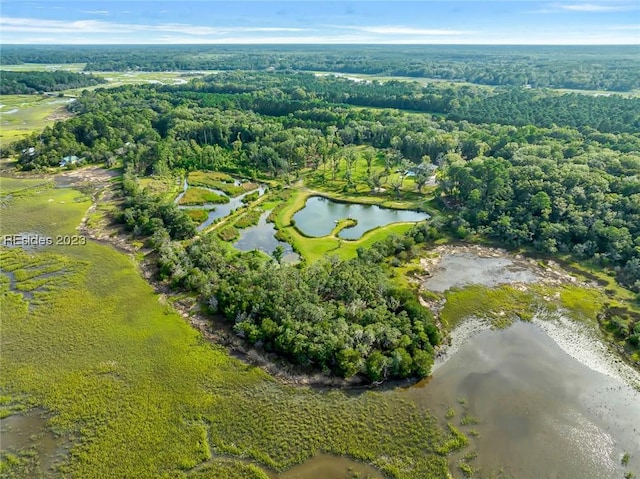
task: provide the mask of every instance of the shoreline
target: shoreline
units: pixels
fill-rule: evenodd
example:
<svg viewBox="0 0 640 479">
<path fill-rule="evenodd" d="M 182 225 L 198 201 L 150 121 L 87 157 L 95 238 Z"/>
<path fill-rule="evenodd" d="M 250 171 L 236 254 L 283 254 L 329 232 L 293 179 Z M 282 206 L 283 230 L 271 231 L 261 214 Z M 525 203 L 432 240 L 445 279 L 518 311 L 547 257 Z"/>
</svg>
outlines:
<svg viewBox="0 0 640 479">
<path fill-rule="evenodd" d="M 635 389 L 640 391 L 640 372 L 635 369 L 614 351 L 607 342 L 600 338 L 597 330 L 590 326 L 571 319 L 560 312 L 547 317 L 535 316 L 531 322 L 539 328 L 551 339 L 568 355 L 591 370 L 617 380 Z"/>
</svg>

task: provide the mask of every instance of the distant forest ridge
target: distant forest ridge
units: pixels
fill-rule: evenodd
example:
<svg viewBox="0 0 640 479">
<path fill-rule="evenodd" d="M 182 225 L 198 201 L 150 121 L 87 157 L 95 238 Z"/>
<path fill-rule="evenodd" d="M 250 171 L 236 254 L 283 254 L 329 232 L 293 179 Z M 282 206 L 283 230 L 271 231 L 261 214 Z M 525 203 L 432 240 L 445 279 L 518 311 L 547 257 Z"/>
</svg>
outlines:
<svg viewBox="0 0 640 479">
<path fill-rule="evenodd" d="M 558 88 L 619 91 L 629 91 L 640 88 L 640 59 L 637 46 L 541 46 L 425 45 L 141 45 L 5 45 L 0 53 L 0 60 L 4 65 L 27 63 L 86 63 L 85 71 L 126 71 L 260 70 L 265 69 L 318 71 L 385 76 L 401 76 L 470 82 L 484 85 L 529 86 L 536 88 Z"/>
<path fill-rule="evenodd" d="M 28 94 L 66 90 L 68 89 L 99 85 L 108 82 L 104 79 L 95 75 L 57 71 L 50 71 L 42 72 L 38 71 L 30 72 L 22 72 L 0 71 L 1 82 L 0 83 L 0 94 L 4 95 L 17 94 Z"/>
</svg>

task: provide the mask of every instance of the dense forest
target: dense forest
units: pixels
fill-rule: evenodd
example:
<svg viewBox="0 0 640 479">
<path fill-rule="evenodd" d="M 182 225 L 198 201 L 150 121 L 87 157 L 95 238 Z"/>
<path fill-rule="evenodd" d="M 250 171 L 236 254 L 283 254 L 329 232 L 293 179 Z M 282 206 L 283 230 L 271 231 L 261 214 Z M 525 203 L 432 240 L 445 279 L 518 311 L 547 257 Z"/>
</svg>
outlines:
<svg viewBox="0 0 640 479">
<path fill-rule="evenodd" d="M 21 94 L 32 94 L 36 93 L 58 91 L 97 85 L 106 83 L 106 80 L 95 75 L 60 71 L 41 72 L 43 71 L 22 72 L 1 71 L 0 95 Z"/>
<path fill-rule="evenodd" d="M 369 74 L 383 76 L 406 76 L 470 82 L 478 84 L 602 90 L 625 91 L 640 88 L 640 62 L 635 46 L 577 46 L 573 47 L 535 46 L 464 46 L 442 45 L 363 46 L 359 45 L 287 46 L 254 45 L 250 47 L 226 45 L 214 46 L 198 45 L 126 46 L 75 46 L 66 48 L 62 46 L 37 47 L 10 45 L 3 47 L 0 57 L 2 64 L 37 63 L 86 63 L 86 71 L 119 71 L 134 70 L 157 71 L 232 70 L 298 70 Z"/>
<path fill-rule="evenodd" d="M 555 108 L 545 109 L 545 115 L 554 119 L 551 127 L 486 125 L 384 110 L 356 109 L 338 101 L 341 94 L 352 100 L 360 89 L 371 88 L 366 102 L 381 105 L 401 96 L 393 92 L 409 88 L 398 83 L 364 85 L 333 77 L 318 78 L 307 74 L 232 74 L 211 76 L 186 85 L 125 87 L 108 91 L 86 92 L 69 107 L 79 115 L 14 146 L 19 151 L 36 145 L 36 154 L 23 154 L 20 161 L 24 168 L 58 164 L 60 157 L 72 154 L 94 161 L 108 161 L 119 155 L 136 174 L 161 174 L 176 168 L 232 170 L 249 175 L 261 171 L 274 175 L 321 167 L 323 173 L 335 166 L 346 145 L 369 145 L 385 156 L 391 168 L 405 160 L 418 164 L 423 161 L 441 164 L 441 190 L 461 212 L 460 228 L 485 233 L 513 245 L 531 244 L 544 251 L 572 252 L 582 258 L 593 258 L 619 268 L 621 282 L 638 290 L 640 248 L 639 213 L 640 136 L 636 133 L 604 133 L 589 125 L 577 129 L 562 125 L 563 114 L 571 109 L 579 116 L 575 95 L 553 96 Z M 623 124 L 625 120 L 615 115 L 618 102 L 628 102 L 630 114 L 639 115 L 636 100 L 605 97 L 593 99 L 610 106 L 608 122 Z M 450 87 L 440 87 L 440 95 L 428 93 L 423 101 L 442 102 L 447 95 L 457 95 L 464 101 L 465 87 L 448 94 Z"/>
<path fill-rule="evenodd" d="M 412 291 L 392 285 L 380 264 L 386 257 L 402 252 L 411 251 L 415 244 L 413 237 L 390 237 L 350 262 L 332 258 L 301 269 L 288 266 L 275 267 L 256 252 L 232 253 L 212 235 L 205 235 L 186 245 L 170 240 L 192 238 L 195 234 L 195 227 L 187 215 L 172 202 L 164 201 L 139 188 L 134 174 L 128 170 L 123 179 L 125 198 L 121 219 L 136 235 L 150 236 L 150 243 L 158 253 L 159 278 L 169 281 L 173 287 L 196 292 L 213 313 L 221 313 L 232 322 L 234 331 L 249 342 L 286 357 L 293 363 L 318 369 L 347 378 L 359 373 L 372 381 L 413 376 L 424 377 L 428 375 L 433 361 L 433 347 L 439 343 L 440 337 L 430 312 L 420 304 Z M 429 237 L 428 228 L 416 227 L 412 233 L 420 242 Z"/>
<path fill-rule="evenodd" d="M 221 313 L 232 322 L 234 331 L 249 342 L 278 353 L 296 364 L 312 367 L 347 378 L 358 373 L 374 382 L 389 378 L 424 377 L 429 374 L 433 360 L 433 347 L 439 343 L 439 334 L 429 310 L 420 305 L 413 292 L 393 285 L 379 264 L 384 258 L 398 252 L 411 250 L 416 242 L 410 237 L 390 237 L 356 259 L 345 261 L 330 257 L 303 268 L 279 266 L 264 261 L 257 252 L 233 254 L 211 235 L 200 237 L 186 246 L 169 240 L 169 236 L 157 231 L 152 240 L 159 253 L 160 274 L 176 287 L 197 291 L 210 310 Z M 418 226 L 415 235 L 419 237 L 421 230 Z"/>
<path fill-rule="evenodd" d="M 614 97 L 587 97 L 515 90 L 491 96 L 480 89 L 433 84 L 421 90 L 413 82 L 359 83 L 332 76 L 317 77 L 311 74 L 228 72 L 174 86 L 147 85 L 85 91 L 69 108 L 77 115 L 16 144 L 2 153 L 18 153 L 21 168 L 31 169 L 57 165 L 61 156 L 74 155 L 109 164 L 122 160 L 127 171 L 123 183 L 126 196 L 121 219 L 136 235 L 149 236 L 158 253 L 161 275 L 176 287 L 197 291 L 204 302 L 229 319 L 238 335 L 300 363 L 347 377 L 359 373 L 372 380 L 426 374 L 438 338 L 430 314 L 417 303 L 414 294 L 391 285 L 379 266 L 381 261 L 402 251 L 410 255 L 414 245 L 433 235 L 433 225 L 403 237 L 391 237 L 350 261 L 326 260 L 306 268 L 278 267 L 254 254 L 232 254 L 209 235 L 184 245 L 173 241 L 195 236 L 195 226 L 182 210 L 139 189 L 136 178 L 175 171 L 210 170 L 225 171 L 247 177 L 268 176 L 283 178 L 309 174 L 321 180 L 335 177 L 341 163 L 350 160 L 357 145 L 364 156 L 381 158 L 389 171 L 430 163 L 438 165 L 438 197 L 444 214 L 437 219 L 437 229 L 464 239 L 476 234 L 512 246 L 527 246 L 546 253 L 565 253 L 615 270 L 620 283 L 640 293 L 640 133 L 629 121 L 640 113 L 636 100 Z M 466 110 L 471 117 L 475 102 L 487 102 L 503 94 L 521 96 L 522 111 L 509 114 L 509 102 L 495 101 L 496 116 L 514 124 L 482 123 L 480 118 L 464 120 L 455 115 Z M 596 106 L 606 112 L 608 125 L 620 125 L 613 131 L 598 131 L 597 118 L 588 112 Z M 439 110 L 440 114 L 415 114 L 393 109 L 366 108 L 404 105 L 406 109 Z M 519 124 L 536 115 L 547 117 L 548 125 Z M 363 186 L 371 189 L 377 184 L 373 174 Z M 584 115 L 584 124 L 571 123 Z M 422 106 L 407 109 L 411 102 Z"/>
</svg>

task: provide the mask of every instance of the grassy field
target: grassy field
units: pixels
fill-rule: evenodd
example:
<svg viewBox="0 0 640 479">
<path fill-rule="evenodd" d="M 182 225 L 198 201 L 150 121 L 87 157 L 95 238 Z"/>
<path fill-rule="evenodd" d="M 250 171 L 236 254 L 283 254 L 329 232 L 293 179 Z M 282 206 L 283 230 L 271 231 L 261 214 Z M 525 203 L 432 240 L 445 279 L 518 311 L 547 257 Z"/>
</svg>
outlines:
<svg viewBox="0 0 640 479">
<path fill-rule="evenodd" d="M 206 187 L 222 191 L 230 197 L 234 197 L 246 192 L 258 188 L 257 184 L 249 182 L 245 182 L 240 185 L 234 185 L 234 178 L 224 173 L 204 171 L 189 172 L 188 179 L 189 185 Z"/>
<path fill-rule="evenodd" d="M 193 187 L 189 187 L 184 196 L 177 202 L 182 205 L 200 205 L 208 203 L 219 204 L 229 202 L 229 198 L 203 188 Z"/>
<path fill-rule="evenodd" d="M 348 394 L 339 391 L 317 392 L 308 388 L 281 385 L 257 368 L 246 365 L 206 341 L 152 291 L 139 274 L 131 259 L 108 246 L 90 242 L 83 246 L 51 247 L 30 252 L 2 247 L 2 372 L 0 383 L 3 410 L 38 407 L 47 411 L 47 426 L 70 443 L 70 451 L 58 468 L 58 476 L 77 478 L 122 477 L 134 478 L 167 477 L 265 478 L 263 466 L 281 470 L 300 462 L 321 451 L 349 456 L 374 464 L 393 478 L 447 477 L 446 458 L 437 452 L 456 436 L 438 427 L 436 419 L 396 392 Z M 54 189 L 9 179 L 6 184 L 23 195 L 12 198 L 3 210 L 2 234 L 30 231 L 50 236 L 72 234 L 90 203 L 87 197 L 71 189 Z M 3 452 L 1 471 L 5 477 L 52 477 L 38 468 L 38 456 L 29 451 Z M 254 465 L 233 459 L 243 457 Z"/>
<path fill-rule="evenodd" d="M 4 145 L 28 135 L 36 131 L 41 131 L 46 126 L 51 124 L 57 119 L 69 117 L 70 115 L 64 107 L 70 98 L 61 98 L 39 95 L 1 95 L 0 104 L 4 106 L 0 110 L 0 144 Z"/>
<path fill-rule="evenodd" d="M 87 63 L 76 63 L 54 64 L 24 63 L 23 64 L 5 65 L 0 66 L 2 70 L 20 72 L 43 71 L 56 71 L 81 72 Z"/>
</svg>

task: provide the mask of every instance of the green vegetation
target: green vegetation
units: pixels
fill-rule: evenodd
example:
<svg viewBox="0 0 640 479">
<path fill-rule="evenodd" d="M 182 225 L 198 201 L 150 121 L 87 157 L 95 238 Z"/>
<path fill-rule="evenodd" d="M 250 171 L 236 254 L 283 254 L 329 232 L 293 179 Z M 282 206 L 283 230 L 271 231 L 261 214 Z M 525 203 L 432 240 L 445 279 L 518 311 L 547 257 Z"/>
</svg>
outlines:
<svg viewBox="0 0 640 479">
<path fill-rule="evenodd" d="M 554 145 L 560 148 L 554 152 L 550 146 L 536 145 L 503 152 L 504 157 L 478 157 L 469 161 L 454 153 L 447 154 L 444 158 L 439 187 L 457 214 L 450 222 L 460 238 L 479 233 L 514 247 L 531 246 L 546 253 L 570 253 L 581 260 L 591 260 L 602 266 L 614 269 L 620 284 L 640 293 L 640 187 L 639 179 L 640 157 L 634 153 L 617 153 L 607 148 L 599 152 L 571 150 L 574 139 L 568 139 L 573 135 L 567 130 L 567 142 Z M 595 222 L 588 218 L 598 218 Z"/>
<path fill-rule="evenodd" d="M 258 343 L 268 351 L 275 351 L 297 364 L 318 369 L 348 378 L 357 374 L 366 375 L 371 381 L 414 376 L 425 377 L 430 371 L 434 347 L 440 340 L 429 311 L 419 304 L 411 291 L 395 287 L 385 276 L 380 266 L 383 255 L 376 261 L 373 255 L 341 261 L 335 257 L 319 261 L 303 269 L 286 266 L 276 268 L 253 253 L 231 254 L 210 235 L 197 238 L 186 247 L 165 241 L 158 247 L 160 274 L 172 284 L 199 293 L 203 302 L 215 312 L 219 311 L 234 324 L 234 332 L 251 343 Z M 225 240 L 233 240 L 235 229 L 227 226 L 218 233 Z"/>
<path fill-rule="evenodd" d="M 42 95 L 1 95 L 0 102 L 3 106 L 0 110 L 0 117 L 2 124 L 0 130 L 0 137 L 2 150 L 6 150 L 7 146 L 12 142 L 26 137 L 35 132 L 39 132 L 48 125 L 54 122 L 54 119 L 64 119 L 70 117 L 71 113 L 66 110 L 63 99 Z M 57 157 L 57 163 L 61 159 L 64 155 Z"/>
<path fill-rule="evenodd" d="M 203 223 L 207 219 L 210 210 L 204 209 L 186 209 L 185 212 L 194 223 L 199 224 Z"/>
<path fill-rule="evenodd" d="M 96 85 L 107 82 L 104 79 L 93 75 L 59 71 L 40 72 L 34 71 L 23 72 L 1 71 L 2 80 L 0 87 L 0 95 L 28 94 L 41 93 L 47 91 L 57 91 Z"/>
<path fill-rule="evenodd" d="M 139 178 L 138 182 L 139 188 L 152 196 L 160 197 L 164 200 L 173 200 L 182 190 L 182 185 L 180 180 L 178 177 L 170 176 L 153 176 L 147 177 Z"/>
<path fill-rule="evenodd" d="M 438 453 L 442 455 L 447 455 L 456 450 L 461 449 L 468 445 L 468 438 L 460 431 L 454 426 L 450 423 L 448 423 L 447 426 L 452 437 L 447 441 L 438 449 Z"/>
<path fill-rule="evenodd" d="M 490 319 L 494 327 L 506 327 L 517 319 L 527 320 L 531 319 L 540 301 L 534 294 L 528 291 L 521 291 L 511 286 L 506 285 L 494 288 L 477 285 L 473 285 L 460 289 L 453 289 L 445 292 L 446 303 L 440 314 L 440 318 L 447 329 L 453 329 L 461 320 L 473 316 Z"/>
<path fill-rule="evenodd" d="M 61 115 L 74 117 L 41 130 L 50 119 L 33 117 L 37 133 L 9 146 L 3 140 L 17 138 L 23 109 L 10 113 L 12 97 L 4 96 L 2 156 L 14 156 L 22 170 L 50 170 L 63 156 L 75 155 L 93 163 L 123 166 L 122 196 L 108 208 L 119 208 L 115 216 L 151 251 L 145 259 L 159 270 L 159 279 L 177 290 L 160 304 L 128 259 L 98 244 L 27 252 L 1 249 L 3 332 L 2 414 L 42 406 L 48 413 L 48 427 L 72 443 L 71 453 L 56 473 L 72 477 L 265 477 L 264 466 L 281 471 L 321 451 L 349 456 L 375 465 L 392 478 L 446 477 L 447 455 L 468 445 L 468 438 L 451 423 L 457 412 L 447 410 L 448 431 L 441 431 L 435 419 L 394 392 L 351 395 L 284 386 L 207 343 L 170 309 L 174 300 L 224 317 L 233 332 L 264 354 L 276 353 L 302 371 L 377 381 L 428 375 L 440 333 L 430 312 L 418 303 L 416 287 L 405 278 L 417 269 L 417 256 L 438 238 L 488 240 L 586 262 L 606 291 L 574 285 L 488 288 L 475 286 L 422 297 L 447 299 L 439 318 L 446 331 L 472 314 L 489 319 L 496 328 L 532 318 L 536 311 L 563 308 L 577 319 L 600 326 L 610 340 L 639 362 L 640 314 L 633 292 L 640 292 L 640 167 L 637 99 L 564 94 L 521 85 L 629 89 L 638 88 L 633 59 L 624 48 L 610 50 L 610 57 L 593 63 L 594 49 L 575 50 L 564 74 L 550 75 L 546 49 L 515 48 L 498 61 L 492 52 L 479 61 L 466 51 L 452 48 L 445 68 L 443 53 L 427 48 L 406 62 L 408 53 L 392 49 L 336 49 L 330 57 L 316 51 L 279 50 L 275 72 L 263 71 L 277 60 L 271 46 L 249 51 L 240 47 L 221 47 L 226 54 L 213 56 L 205 46 L 158 49 L 123 47 L 117 60 L 107 48 L 100 57 L 92 47 L 37 52 L 11 47 L 0 52 L 3 62 L 88 60 L 87 68 L 124 69 L 132 65 L 157 70 L 198 66 L 237 70 L 244 65 L 261 71 L 231 71 L 179 84 L 87 88 Z M 3 232 L 73 232 L 89 205 L 89 198 L 72 190 L 54 190 L 42 180 L 2 182 Z M 395 224 L 370 231 L 357 241 L 339 239 L 337 233 L 354 222 L 345 219 L 325 238 L 308 238 L 296 229 L 292 216 L 315 193 L 344 201 L 426 210 L 434 217 L 424 224 Z M 304 260 L 297 266 L 286 265 L 258 253 L 238 253 L 229 243 L 268 210 L 279 239 L 289 242 Z M 368 83 L 296 72 L 301 67 L 384 75 L 435 75 L 481 83 L 514 85 L 510 89 L 387 80 Z M 267 195 L 247 194 L 245 206 L 200 234 L 194 226 L 208 215 L 205 209 L 180 209 L 173 201 L 186 175 L 190 187 L 179 204 L 221 203 L 268 182 Z M 38 460 L 30 451 L 10 451 L 2 459 L 3 475 L 30 475 Z M 116 72 L 110 84 L 153 81 L 149 72 Z M 470 455 L 450 460 L 466 475 L 474 474 Z M 88 216 L 87 225 L 99 224 L 111 212 L 102 205 Z M 73 75 L 19 74 L 12 78 L 46 78 L 72 79 Z M 478 423 L 465 409 L 459 416 L 460 427 Z M 613 58 L 629 60 L 613 70 Z"/>
<path fill-rule="evenodd" d="M 313 193 L 297 190 L 285 190 L 279 194 L 283 201 L 270 214 L 268 220 L 274 222 L 275 226 L 278 231 L 278 238 L 291 244 L 295 250 L 311 263 L 329 255 L 333 255 L 343 259 L 350 259 L 356 257 L 358 249 L 366 249 L 391 235 L 400 235 L 410 230 L 414 224 L 392 224 L 382 228 L 374 229 L 366 233 L 359 240 L 343 240 L 334 235 L 339 231 L 334 230 L 331 236 L 319 238 L 312 238 L 304 236 L 291 222 L 292 217 L 299 209 L 303 208 L 307 198 Z"/>
<path fill-rule="evenodd" d="M 491 91 L 435 85 L 426 87 L 405 82 L 358 83 L 338 78 L 296 73 L 232 72 L 196 79 L 186 85 L 133 87 L 83 93 L 71 108 L 78 116 L 38 135 L 36 152 L 23 152 L 36 138 L 14 145 L 23 169 L 41 168 L 57 164 L 60 154 L 79 151 L 90 161 L 106 161 L 118 154 L 126 169 L 123 221 L 137 236 L 152 236 L 151 246 L 157 248 L 168 240 L 193 238 L 196 229 L 186 213 L 162 199 L 164 192 L 136 192 L 136 177 L 162 177 L 188 170 L 191 183 L 214 186 L 235 194 L 252 187 L 248 182 L 237 187 L 232 176 L 257 178 L 271 177 L 274 187 L 288 185 L 290 193 L 280 192 L 264 199 L 265 204 L 283 202 L 270 214 L 279 238 L 290 243 L 309 264 L 329 255 L 377 264 L 400 265 L 415 256 L 413 245 L 393 240 L 384 255 L 374 246 L 394 233 L 411 233 L 413 225 L 398 224 L 371 231 L 357 241 L 342 240 L 334 233 L 324 238 L 305 238 L 294 226 L 292 216 L 309 195 L 319 192 L 343 200 L 391 206 L 428 209 L 436 217 L 429 227 L 460 238 L 492 237 L 512 246 L 532 245 L 542 251 L 568 253 L 615 269 L 620 283 L 634 289 L 638 278 L 636 198 L 640 140 L 634 133 L 602 133 L 594 118 L 586 116 L 581 129 L 568 127 L 564 114 L 574 104 L 573 116 L 592 107 L 611 122 L 627 124 L 636 104 L 611 97 L 585 99 L 536 91 L 522 93 L 522 101 L 560 125 L 541 128 L 529 124 L 522 126 L 475 125 L 451 120 L 459 109 L 501 95 Z M 477 298 L 475 313 L 490 316 L 496 326 L 506 326 L 515 318 L 529 319 L 533 313 L 531 295 L 506 287 L 488 291 L 470 289 L 449 293 L 448 304 L 441 316 L 448 328 L 471 313 L 469 305 Z M 260 212 L 242 210 L 210 229 L 229 242 L 237 237 L 239 228 L 255 224 Z M 631 349 L 637 338 L 633 314 L 610 314 L 604 327 Z M 180 203 L 193 204 L 223 200 L 208 189 L 190 188 Z M 351 108 L 351 104 L 444 112 L 446 116 L 412 115 L 386 109 Z M 573 310 L 578 310 L 583 292 L 564 290 L 561 299 Z M 439 179 L 438 189 L 426 185 L 436 165 Z M 191 282 L 198 285 L 209 272 L 201 269 Z M 494 106 L 498 116 L 506 112 L 498 103 Z M 327 369 L 333 370 L 338 361 L 333 357 Z M 355 370 L 366 374 L 366 367 L 360 363 Z M 180 260 L 185 274 L 192 268 Z M 327 358 L 310 363 L 327 365 Z M 431 230 L 419 234 L 436 238 Z M 180 285 L 182 277 L 171 279 Z"/>
<path fill-rule="evenodd" d="M 467 413 L 465 413 L 460 422 L 460 425 L 464 426 L 471 425 L 476 425 L 480 422 L 479 421 L 476 417 L 472 416 Z"/>
<path fill-rule="evenodd" d="M 123 192 L 126 196 L 122 206 L 122 211 L 117 216 L 135 236 L 143 236 L 156 235 L 154 242 L 162 241 L 164 236 L 175 239 L 185 239 L 194 236 L 196 232 L 195 224 L 183 210 L 179 209 L 172 199 L 168 199 L 166 195 L 155 195 L 146 189 L 141 189 L 138 179 L 128 169 L 123 176 L 122 185 Z"/>
<path fill-rule="evenodd" d="M 235 227 L 231 226 L 226 226 L 226 227 L 219 229 L 217 232 L 218 237 L 222 240 L 227 242 L 231 242 L 237 240 L 240 235 L 239 231 Z"/>
<path fill-rule="evenodd" d="M 109 247 L 90 242 L 82 247 L 54 247 L 28 253 L 18 249 L 2 249 L 3 278 L 10 269 L 18 278 L 15 290 L 7 291 L 8 283 L 2 282 L 3 332 L 2 336 L 3 368 L 0 384 L 3 394 L 28 407 L 42 407 L 49 412 L 48 427 L 72 442 L 70 454 L 59 467 L 58 474 L 73 477 L 197 477 L 265 477 L 258 466 L 268 466 L 280 470 L 301 462 L 320 451 L 347 455 L 375 464 L 394 478 L 446 477 L 446 462 L 436 451 L 453 438 L 440 430 L 434 419 L 398 394 L 369 392 L 356 396 L 337 391 L 321 393 L 309 389 L 279 385 L 260 370 L 233 359 L 223 349 L 211 346 L 166 304 L 161 304 L 128 258 Z M 89 205 L 84 196 L 73 190 L 44 188 L 14 183 L 14 188 L 32 191 L 3 209 L 3 233 L 8 234 L 36 228 L 44 235 L 71 234 Z M 3 459 L 3 474 L 21 460 L 17 454 Z M 237 457 L 249 458 L 253 466 L 233 460 Z M 23 292 L 32 291 L 32 301 Z"/>
<path fill-rule="evenodd" d="M 555 46 L 469 46 L 441 45 L 363 46 L 357 45 L 323 46 L 309 46 L 301 49 L 296 46 L 186 45 L 163 45 L 162 50 L 149 46 L 84 46 L 39 48 L 9 45 L 4 48 L 0 58 L 3 65 L 26 63 L 70 63 L 87 62 L 84 70 L 117 72 L 136 70 L 173 72 L 179 70 L 262 70 L 274 67 L 279 70 L 304 70 L 370 74 L 385 77 L 393 76 L 463 81 L 491 85 L 506 85 L 579 89 L 625 91 L 640 87 L 636 73 L 639 68 L 635 46 L 580 46 L 559 48 Z M 28 71 L 32 65 L 24 65 Z"/>
<path fill-rule="evenodd" d="M 179 201 L 179 204 L 184 205 L 199 205 L 208 203 L 219 204 L 230 202 L 229 197 L 221 195 L 203 188 L 190 187 Z"/>
<path fill-rule="evenodd" d="M 237 196 L 247 191 L 257 188 L 258 185 L 253 183 L 245 182 L 240 185 L 235 185 L 235 179 L 225 173 L 213 172 L 197 171 L 195 172 L 190 172 L 188 176 L 188 181 L 189 185 L 206 187 L 219 190 L 231 197 Z"/>
<path fill-rule="evenodd" d="M 469 465 L 466 461 L 462 460 L 461 459 L 458 463 L 458 467 L 465 477 L 472 477 L 475 471 L 474 471 L 473 467 Z"/>
<path fill-rule="evenodd" d="M 250 227 L 258 224 L 260 216 L 262 215 L 263 211 L 259 209 L 251 209 L 242 214 L 239 219 L 235 221 L 234 226 L 237 228 L 242 229 Z"/>
</svg>

